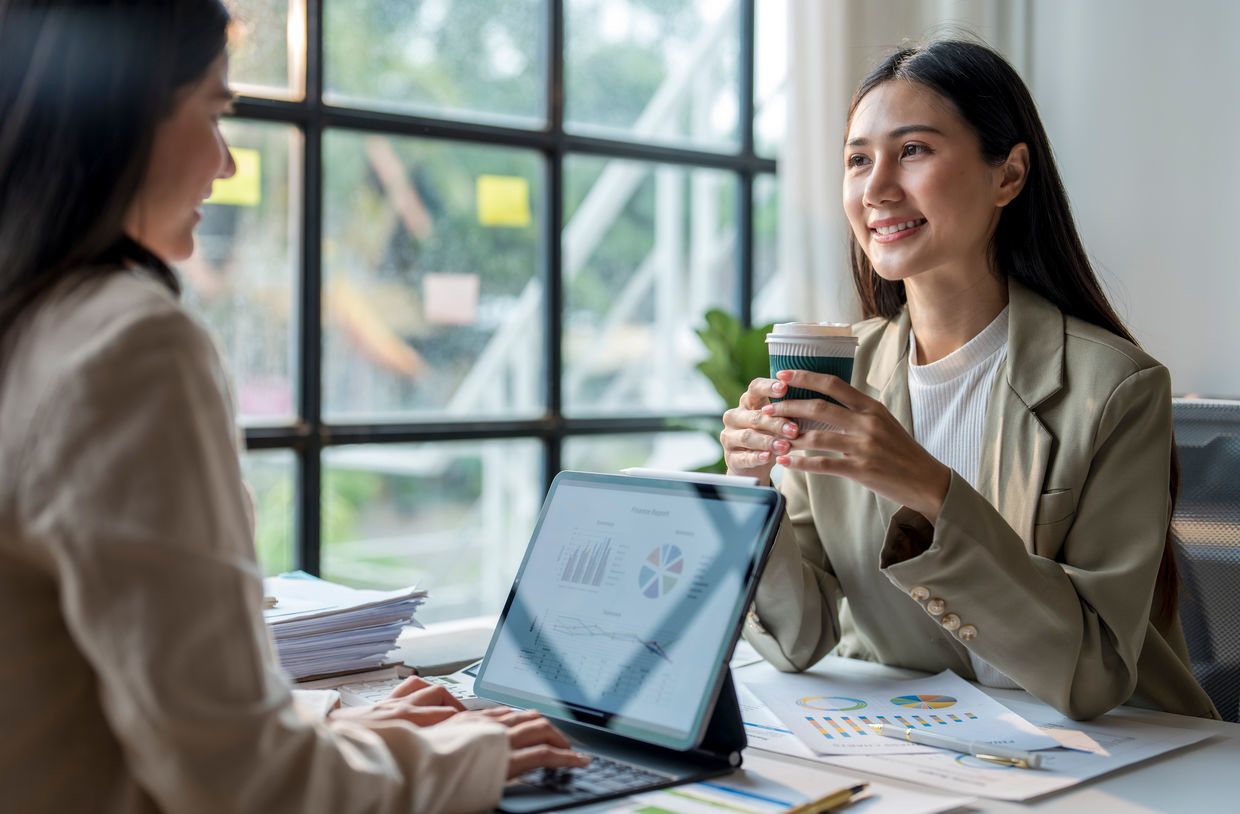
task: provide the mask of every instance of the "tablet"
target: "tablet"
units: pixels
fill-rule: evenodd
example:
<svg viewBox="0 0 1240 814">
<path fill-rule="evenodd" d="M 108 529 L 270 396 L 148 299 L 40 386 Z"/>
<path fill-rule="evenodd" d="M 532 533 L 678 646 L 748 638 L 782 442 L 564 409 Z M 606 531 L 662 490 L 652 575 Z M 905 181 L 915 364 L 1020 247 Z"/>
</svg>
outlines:
<svg viewBox="0 0 1240 814">
<path fill-rule="evenodd" d="M 477 695 L 508 705 L 538 710 L 551 718 L 573 721 L 653 744 L 684 750 L 698 746 L 708 722 L 747 608 L 778 527 L 784 500 L 773 488 L 730 486 L 617 475 L 562 471 L 553 482 L 475 683 Z"/>
</svg>

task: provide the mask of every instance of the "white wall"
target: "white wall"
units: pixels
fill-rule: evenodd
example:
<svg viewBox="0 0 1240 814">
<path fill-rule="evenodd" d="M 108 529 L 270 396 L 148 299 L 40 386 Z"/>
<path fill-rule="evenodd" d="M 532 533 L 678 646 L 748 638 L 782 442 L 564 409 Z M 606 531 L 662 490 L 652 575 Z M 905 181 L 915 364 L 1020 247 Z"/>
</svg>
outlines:
<svg viewBox="0 0 1240 814">
<path fill-rule="evenodd" d="M 1047 127 L 1086 247 L 1118 309 L 1145 348 L 1169 367 L 1175 393 L 1240 398 L 1240 87 L 1240 3 L 1225 0 L 1031 0 L 1027 77 Z"/>
</svg>

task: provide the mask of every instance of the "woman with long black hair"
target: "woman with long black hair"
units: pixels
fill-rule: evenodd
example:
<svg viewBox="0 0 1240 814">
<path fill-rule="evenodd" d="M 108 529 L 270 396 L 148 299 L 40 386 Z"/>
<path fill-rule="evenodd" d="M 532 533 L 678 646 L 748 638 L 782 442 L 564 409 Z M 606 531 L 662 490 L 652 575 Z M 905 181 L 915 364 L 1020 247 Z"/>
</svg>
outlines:
<svg viewBox="0 0 1240 814">
<path fill-rule="evenodd" d="M 412 678 L 371 709 L 339 711 L 295 697 L 273 658 L 261 612 L 261 585 L 228 385 L 211 340 L 178 302 L 178 281 L 168 264 L 190 256 L 200 207 L 215 180 L 235 171 L 217 124 L 230 105 L 225 48 L 228 15 L 218 0 L 0 0 L 0 652 L 0 780 L 6 812 L 387 812 L 474 811 L 495 805 L 505 779 L 538 767 L 582 765 L 585 761 L 543 717 L 507 710 L 467 713 L 445 692 Z"/>
<path fill-rule="evenodd" d="M 843 203 L 851 228 L 853 278 L 867 319 L 854 328 L 859 341 L 852 382 L 800 370 L 756 380 L 724 419 L 723 443 L 730 472 L 769 480 L 773 465 L 783 464 L 788 511 L 745 629 L 748 640 L 781 670 L 806 669 L 828 652 L 933 672 L 949 669 L 993 687 L 1020 687 L 1074 718 L 1091 718 L 1127 702 L 1185 714 L 1217 718 L 1213 705 L 1192 677 L 1176 611 L 1176 574 L 1169 524 L 1179 478 L 1172 440 L 1170 379 L 1166 370 L 1137 346 L 1107 301 L 1085 254 L 1034 103 L 1020 77 L 998 54 L 975 42 L 945 40 L 892 53 L 860 85 L 851 104 L 844 147 Z M 833 398 L 780 400 L 795 386 Z M 825 422 L 831 429 L 799 429 L 798 418 Z"/>
</svg>

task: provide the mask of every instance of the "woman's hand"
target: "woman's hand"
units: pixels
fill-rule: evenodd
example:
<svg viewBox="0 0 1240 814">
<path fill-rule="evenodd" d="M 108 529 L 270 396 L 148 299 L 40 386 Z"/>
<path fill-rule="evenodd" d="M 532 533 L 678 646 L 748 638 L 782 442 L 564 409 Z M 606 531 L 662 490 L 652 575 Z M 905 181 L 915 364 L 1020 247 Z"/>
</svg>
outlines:
<svg viewBox="0 0 1240 814">
<path fill-rule="evenodd" d="M 808 430 L 790 441 L 791 450 L 835 452 L 843 457 L 778 455 L 774 461 L 788 468 L 846 477 L 884 497 L 919 512 L 932 523 L 936 522 L 950 483 L 950 469 L 936 459 L 915 441 L 882 403 L 860 392 L 838 377 L 804 371 L 781 371 L 777 376 L 786 386 L 803 388 L 827 395 L 841 404 L 834 404 L 823 399 L 789 400 L 760 407 L 768 426 L 791 419 L 811 419 L 829 424 L 836 429 Z"/>
<path fill-rule="evenodd" d="M 328 716 L 334 719 L 345 719 L 357 721 L 361 723 L 400 720 L 422 727 L 438 724 L 460 713 L 465 707 L 443 687 L 430 684 L 421 678 L 415 676 L 407 679 L 395 688 L 388 697 L 370 706 L 344 707 L 332 711 Z"/>
<path fill-rule="evenodd" d="M 764 485 L 770 483 L 770 474 L 778 456 L 785 455 L 792 449 L 791 442 L 800 433 L 796 423 L 764 413 L 763 408 L 770 405 L 770 397 L 782 397 L 788 392 L 786 383 L 777 379 L 758 378 L 753 380 L 739 401 L 739 407 L 728 410 L 723 416 L 724 428 L 720 436 L 728 474 L 755 477 Z"/>
<path fill-rule="evenodd" d="M 330 718 L 351 720 L 361 723 L 401 720 L 422 727 L 438 725 L 450 726 L 473 721 L 488 720 L 500 723 L 508 729 L 509 762 L 506 776 L 510 779 L 532 769 L 584 767 L 591 761 L 588 757 L 573 751 L 567 738 L 540 714 L 533 711 L 520 711 L 505 707 L 498 707 L 477 711 L 464 711 L 463 705 L 443 687 L 430 684 L 416 675 L 399 684 L 388 697 L 371 706 L 341 708 L 330 713 Z"/>
<path fill-rule="evenodd" d="M 508 727 L 509 761 L 507 778 L 511 779 L 531 770 L 546 768 L 575 768 L 587 766 L 590 761 L 588 756 L 573 751 L 567 738 L 540 714 L 534 711 L 520 711 L 504 707 L 498 707 L 480 711 L 463 713 L 452 718 L 443 725 L 449 726 L 472 720 L 493 720 Z"/>
</svg>

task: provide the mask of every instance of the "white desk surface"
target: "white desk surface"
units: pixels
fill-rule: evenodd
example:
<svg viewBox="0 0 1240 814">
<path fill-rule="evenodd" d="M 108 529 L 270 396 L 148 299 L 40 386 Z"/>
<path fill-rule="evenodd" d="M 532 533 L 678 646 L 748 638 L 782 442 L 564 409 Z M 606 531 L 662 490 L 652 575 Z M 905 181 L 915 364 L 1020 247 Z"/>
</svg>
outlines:
<svg viewBox="0 0 1240 814">
<path fill-rule="evenodd" d="M 966 810 L 981 812 L 1055 812 L 1061 814 L 1131 814 L 1176 813 L 1193 814 L 1240 811 L 1240 724 L 1206 720 L 1123 706 L 1107 714 L 1151 724 L 1206 731 L 1215 735 L 1210 739 L 1042 798 L 1021 803 L 980 798 Z M 840 675 L 898 678 L 917 676 L 921 673 L 849 659 L 828 657 L 810 672 L 825 671 Z M 1028 693 L 1018 690 L 982 689 L 998 701 L 1015 700 L 1037 703 Z M 884 776 L 872 776 L 873 781 L 909 788 L 925 788 Z M 762 756 L 788 762 L 806 763 L 797 758 L 761 751 Z M 744 681 L 746 667 L 733 671 L 736 678 Z"/>
<path fill-rule="evenodd" d="M 1107 715 L 1126 717 L 1149 724 L 1208 731 L 1213 738 L 1032 801 L 1021 803 L 980 798 L 967 810 L 981 812 L 1053 812 L 1057 814 L 1192 814 L 1240 811 L 1240 724 L 1212 721 L 1122 706 Z M 404 641 L 406 662 L 415 667 L 431 650 L 437 662 L 471 660 L 484 650 L 495 622 L 494 617 L 465 622 L 442 630 L 418 631 L 415 639 Z M 882 677 L 917 677 L 920 673 L 851 659 L 828 657 L 811 671 L 825 670 L 836 674 Z M 999 701 L 1018 700 L 1037 703 L 1027 692 L 981 688 Z M 875 775 L 873 781 L 914 789 L 927 787 Z M 766 751 L 757 752 L 765 758 L 804 764 L 808 762 Z M 736 678 L 744 681 L 745 666 L 733 671 Z M 844 771 L 837 767 L 829 767 L 836 773 Z"/>
</svg>

